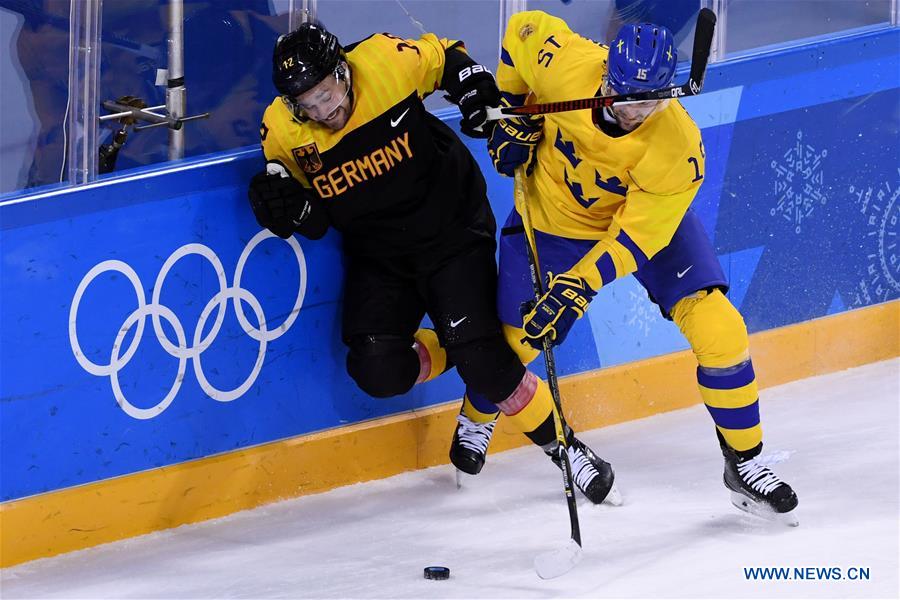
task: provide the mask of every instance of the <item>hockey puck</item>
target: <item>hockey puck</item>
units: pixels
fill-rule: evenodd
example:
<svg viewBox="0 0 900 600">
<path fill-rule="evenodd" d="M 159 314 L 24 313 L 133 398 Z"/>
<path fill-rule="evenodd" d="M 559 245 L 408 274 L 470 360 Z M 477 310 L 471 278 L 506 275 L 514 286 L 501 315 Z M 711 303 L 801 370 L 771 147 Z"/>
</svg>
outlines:
<svg viewBox="0 0 900 600">
<path fill-rule="evenodd" d="M 442 566 L 431 566 L 424 568 L 424 578 L 432 580 L 447 580 L 450 576 L 450 569 Z"/>
</svg>

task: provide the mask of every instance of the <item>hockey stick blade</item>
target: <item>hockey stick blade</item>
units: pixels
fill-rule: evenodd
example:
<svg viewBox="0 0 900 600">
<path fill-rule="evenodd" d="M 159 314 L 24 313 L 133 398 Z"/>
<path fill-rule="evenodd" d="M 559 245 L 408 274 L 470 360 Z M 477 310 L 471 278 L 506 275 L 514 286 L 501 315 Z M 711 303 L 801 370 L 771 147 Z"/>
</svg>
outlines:
<svg viewBox="0 0 900 600">
<path fill-rule="evenodd" d="M 583 548 L 572 539 L 569 539 L 564 545 L 556 549 L 542 553 L 534 559 L 534 567 L 537 574 L 541 579 L 552 579 L 563 575 L 567 573 L 581 561 L 583 557 Z"/>
<path fill-rule="evenodd" d="M 691 63 L 688 80 L 683 85 L 637 93 L 595 97 L 510 107 L 490 107 L 486 109 L 488 122 L 506 118 L 564 112 L 607 107 L 616 104 L 679 98 L 696 95 L 701 92 L 712 44 L 716 21 L 715 12 L 705 8 L 698 13 Z"/>
</svg>

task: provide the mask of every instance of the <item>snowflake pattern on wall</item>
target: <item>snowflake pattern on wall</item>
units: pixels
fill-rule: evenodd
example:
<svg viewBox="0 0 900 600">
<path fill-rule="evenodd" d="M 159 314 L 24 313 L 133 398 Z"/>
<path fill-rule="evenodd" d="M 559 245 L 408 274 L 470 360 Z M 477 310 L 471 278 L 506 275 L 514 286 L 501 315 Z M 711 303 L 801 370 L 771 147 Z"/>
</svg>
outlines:
<svg viewBox="0 0 900 600">
<path fill-rule="evenodd" d="M 824 205 L 828 198 L 822 193 L 823 179 L 822 161 L 827 155 L 827 148 L 817 152 L 811 145 L 803 143 L 803 132 L 798 129 L 795 145 L 784 153 L 781 162 L 773 159 L 771 166 L 775 173 L 775 189 L 777 205 L 769 211 L 772 216 L 780 216 L 794 225 L 795 233 L 800 233 L 803 221 L 810 217 L 817 205 Z"/>
<path fill-rule="evenodd" d="M 648 300 L 646 293 L 640 292 L 628 291 L 629 309 L 625 321 L 627 325 L 636 329 L 645 337 L 649 336 L 651 330 L 656 323 L 663 320 L 658 307 Z"/>
<path fill-rule="evenodd" d="M 866 271 L 856 286 L 853 306 L 862 306 L 885 301 L 900 295 L 900 201 L 900 181 L 893 184 L 889 181 L 884 181 L 878 186 L 864 185 L 859 187 L 851 185 L 848 191 L 855 199 L 860 211 L 866 218 L 866 233 L 863 246 L 867 261 Z"/>
</svg>

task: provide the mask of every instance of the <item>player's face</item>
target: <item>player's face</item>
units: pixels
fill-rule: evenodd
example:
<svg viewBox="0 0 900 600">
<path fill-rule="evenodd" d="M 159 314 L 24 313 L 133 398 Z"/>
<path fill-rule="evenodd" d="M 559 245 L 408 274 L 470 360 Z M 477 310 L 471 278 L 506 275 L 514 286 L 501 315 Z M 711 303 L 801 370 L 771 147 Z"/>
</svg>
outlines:
<svg viewBox="0 0 900 600">
<path fill-rule="evenodd" d="M 650 101 L 622 104 L 615 104 L 611 107 L 611 111 L 616 118 L 621 128 L 627 131 L 632 131 L 645 121 L 649 116 L 654 113 L 663 101 L 661 100 Z"/>
<path fill-rule="evenodd" d="M 340 79 L 336 76 L 329 76 L 309 90 L 298 96 L 295 100 L 296 104 L 309 119 L 320 123 L 333 130 L 339 130 L 345 126 L 350 116 L 351 102 L 349 95 L 350 89 L 350 82 L 348 78 Z"/>
<path fill-rule="evenodd" d="M 610 111 L 617 121 L 620 127 L 626 131 L 632 131 L 645 121 L 648 117 L 661 107 L 665 100 L 655 100 L 640 102 L 615 104 L 610 107 Z M 604 81 L 601 91 L 603 95 L 615 95 L 617 92 L 611 87 L 607 81 Z"/>
</svg>

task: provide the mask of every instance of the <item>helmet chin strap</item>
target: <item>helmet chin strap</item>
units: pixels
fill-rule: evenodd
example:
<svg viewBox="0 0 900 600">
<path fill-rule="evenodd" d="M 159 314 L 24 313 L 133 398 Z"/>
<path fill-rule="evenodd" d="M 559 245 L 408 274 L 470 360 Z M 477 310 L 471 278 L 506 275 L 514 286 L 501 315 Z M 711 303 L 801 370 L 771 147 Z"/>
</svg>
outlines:
<svg viewBox="0 0 900 600">
<path fill-rule="evenodd" d="M 303 115 L 302 110 L 292 97 L 285 95 L 281 95 L 280 97 L 282 101 L 288 108 L 294 120 L 300 123 L 302 123 L 308 119 Z"/>
<path fill-rule="evenodd" d="M 334 72 L 335 77 L 337 81 L 344 81 L 346 85 L 346 90 L 344 94 L 333 106 L 330 111 L 324 114 L 330 115 L 341 105 L 349 95 L 351 108 L 353 103 L 351 74 L 349 69 L 349 65 L 345 68 L 345 63 L 339 63 Z"/>
</svg>

